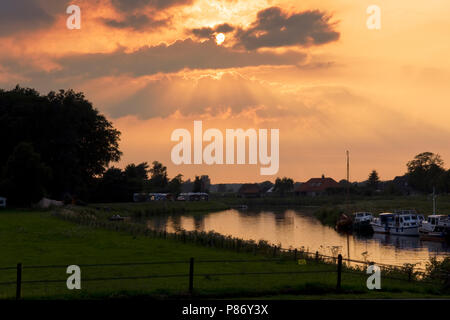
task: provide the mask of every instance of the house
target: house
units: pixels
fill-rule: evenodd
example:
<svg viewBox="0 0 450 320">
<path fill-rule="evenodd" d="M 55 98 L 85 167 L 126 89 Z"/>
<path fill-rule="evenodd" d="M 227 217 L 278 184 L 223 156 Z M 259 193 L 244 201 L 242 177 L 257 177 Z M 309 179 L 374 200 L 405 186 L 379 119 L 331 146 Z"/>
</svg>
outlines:
<svg viewBox="0 0 450 320">
<path fill-rule="evenodd" d="M 7 198 L 1 197 L 0 198 L 0 208 L 5 208 L 6 206 L 6 202 Z"/>
<path fill-rule="evenodd" d="M 256 184 L 244 184 L 240 187 L 238 191 L 238 195 L 239 197 L 248 198 L 256 198 L 261 196 L 261 190 L 258 184 L 254 183 Z"/>
<path fill-rule="evenodd" d="M 340 184 L 333 179 L 322 175 L 322 178 L 311 178 L 306 182 L 299 185 L 294 189 L 295 195 L 310 195 L 308 196 L 325 195 L 331 193 L 334 188 L 334 190 L 342 188 Z"/>
</svg>

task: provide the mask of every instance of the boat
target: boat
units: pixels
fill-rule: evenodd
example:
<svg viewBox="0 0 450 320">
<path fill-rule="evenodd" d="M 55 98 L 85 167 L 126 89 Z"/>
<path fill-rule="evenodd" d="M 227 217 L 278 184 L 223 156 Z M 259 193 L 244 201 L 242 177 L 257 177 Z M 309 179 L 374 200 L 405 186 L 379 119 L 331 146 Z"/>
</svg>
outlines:
<svg viewBox="0 0 450 320">
<path fill-rule="evenodd" d="M 413 236 L 419 236 L 419 225 L 418 220 L 416 214 L 408 213 L 381 213 L 378 217 L 373 219 L 371 223 L 372 228 L 375 233 L 380 233 L 396 235 Z"/>
<path fill-rule="evenodd" d="M 420 238 L 421 240 L 440 241 L 444 241 L 449 239 L 450 233 L 450 217 L 447 215 L 437 215 L 433 214 L 433 215 L 428 216 L 427 220 L 423 222 L 419 229 Z"/>
<path fill-rule="evenodd" d="M 351 217 L 345 214 L 341 214 L 336 224 L 336 227 L 335 227 L 338 232 L 342 232 L 346 233 L 351 232 L 353 222 Z"/>
<path fill-rule="evenodd" d="M 417 217 L 418 222 L 419 226 L 420 227 L 425 220 L 426 222 L 424 215 L 418 214 Z"/>
<path fill-rule="evenodd" d="M 362 233 L 369 233 L 373 232 L 373 230 L 371 224 L 372 219 L 373 221 L 373 217 L 372 213 L 368 212 L 356 212 L 354 213 L 353 214 L 353 226 L 352 226 L 354 231 Z"/>
<path fill-rule="evenodd" d="M 121 221 L 125 220 L 125 217 L 123 217 L 117 214 L 118 215 L 114 215 L 109 218 L 110 221 Z"/>
</svg>

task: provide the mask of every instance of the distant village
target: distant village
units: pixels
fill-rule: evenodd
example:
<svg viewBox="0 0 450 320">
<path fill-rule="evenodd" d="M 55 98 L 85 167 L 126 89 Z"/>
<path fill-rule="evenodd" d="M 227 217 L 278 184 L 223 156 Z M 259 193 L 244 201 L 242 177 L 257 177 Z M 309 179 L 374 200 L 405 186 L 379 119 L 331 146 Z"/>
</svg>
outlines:
<svg viewBox="0 0 450 320">
<path fill-rule="evenodd" d="M 266 181 L 259 183 L 240 183 L 212 184 L 210 178 L 206 175 L 200 176 L 201 186 L 200 192 L 209 193 L 214 193 L 219 195 L 233 195 L 244 198 L 274 197 L 285 196 L 319 196 L 340 194 L 344 194 L 347 190 L 352 193 L 361 193 L 367 195 L 387 193 L 401 195 L 407 195 L 415 193 L 414 189 L 409 186 L 407 176 L 398 176 L 389 181 L 379 181 L 374 185 L 368 180 L 361 182 L 348 183 L 345 179 L 338 181 L 330 177 L 324 176 L 311 178 L 305 182 L 292 182 L 292 186 L 287 186 L 284 192 L 280 191 L 279 184 L 270 181 Z M 182 185 L 181 189 L 183 193 L 190 193 L 194 188 L 194 182 L 190 180 L 186 180 Z"/>
</svg>

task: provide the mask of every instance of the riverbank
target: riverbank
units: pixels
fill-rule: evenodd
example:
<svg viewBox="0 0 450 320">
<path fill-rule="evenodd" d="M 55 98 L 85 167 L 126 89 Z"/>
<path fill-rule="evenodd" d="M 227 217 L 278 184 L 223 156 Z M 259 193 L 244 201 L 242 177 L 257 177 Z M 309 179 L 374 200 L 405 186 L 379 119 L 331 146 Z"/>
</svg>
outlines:
<svg viewBox="0 0 450 320">
<path fill-rule="evenodd" d="M 50 212 L 20 211 L 1 211 L 0 216 L 0 238 L 3 244 L 1 267 L 15 266 L 19 262 L 24 263 L 23 280 L 65 280 L 58 282 L 49 282 L 24 284 L 22 290 L 24 299 L 84 299 L 127 298 L 189 298 L 188 281 L 189 259 L 194 256 L 196 263 L 193 297 L 202 298 L 232 298 L 255 297 L 276 299 L 283 296 L 299 295 L 304 298 L 321 298 L 329 296 L 335 298 L 356 297 L 360 298 L 395 297 L 421 298 L 428 297 L 446 297 L 438 284 L 429 285 L 401 280 L 384 279 L 382 293 L 368 290 L 365 286 L 366 274 L 362 272 L 344 273 L 342 277 L 342 290 L 338 293 L 336 289 L 336 265 L 302 258 L 301 264 L 290 256 L 284 258 L 279 254 L 275 257 L 245 249 L 244 242 L 240 248 L 219 248 L 218 243 L 205 241 L 199 235 L 193 242 L 183 241 L 182 235 L 175 239 L 163 234 L 154 234 L 134 228 L 121 227 L 121 223 L 102 224 L 93 220 L 76 223 L 56 217 Z M 110 279 L 94 281 L 82 281 L 82 290 L 68 291 L 65 285 L 66 273 L 65 266 L 73 264 L 82 265 L 82 279 Z M 15 269 L 0 271 L 0 283 L 15 280 Z M 5 299 L 14 297 L 15 285 L 2 286 L 0 298 Z M 150 279 L 132 279 L 144 275 L 156 276 Z M 181 277 L 157 277 L 157 275 L 177 274 Z M 167 264 L 142 264 L 163 261 Z M 54 268 L 30 268 L 44 265 Z M 168 263 L 176 261 L 183 263 Z"/>
<path fill-rule="evenodd" d="M 199 215 L 228 209 L 245 205 L 251 209 L 266 208 L 299 208 L 313 215 L 326 225 L 334 226 L 341 213 L 350 213 L 358 211 L 369 211 L 376 215 L 382 212 L 390 212 L 397 209 L 415 209 L 418 213 L 426 215 L 432 214 L 433 210 L 432 200 L 428 197 L 420 195 L 414 196 L 353 196 L 347 201 L 345 196 L 339 195 L 310 197 L 306 196 L 268 197 L 254 198 L 222 197 L 217 194 L 211 194 L 211 201 L 195 201 L 189 202 L 167 201 L 116 203 L 91 204 L 83 208 L 90 210 L 96 210 L 96 215 L 100 217 L 109 217 L 114 214 L 131 216 L 135 218 L 169 214 L 180 214 Z M 438 196 L 438 213 L 445 214 L 450 214 L 450 195 Z"/>
<path fill-rule="evenodd" d="M 395 209 L 415 209 L 423 214 L 431 214 L 433 210 L 433 205 L 431 196 L 423 195 L 401 196 L 388 196 L 384 195 L 372 196 L 350 195 L 348 201 L 345 195 L 315 196 L 289 196 L 283 197 L 271 196 L 256 198 L 243 198 L 227 196 L 228 197 L 221 197 L 218 195 L 212 195 L 211 199 L 231 206 L 236 205 L 246 205 L 254 207 L 263 206 L 274 206 L 313 207 L 317 207 L 343 205 L 348 205 L 351 210 L 366 210 L 378 212 L 394 210 Z M 450 195 L 439 195 L 437 198 L 437 210 L 440 212 L 450 212 Z"/>
</svg>

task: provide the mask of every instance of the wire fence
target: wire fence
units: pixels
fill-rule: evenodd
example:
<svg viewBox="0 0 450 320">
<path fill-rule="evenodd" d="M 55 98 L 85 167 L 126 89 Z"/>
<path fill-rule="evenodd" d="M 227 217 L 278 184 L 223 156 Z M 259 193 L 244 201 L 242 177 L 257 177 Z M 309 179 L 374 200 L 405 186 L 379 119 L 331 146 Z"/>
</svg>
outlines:
<svg viewBox="0 0 450 320">
<path fill-rule="evenodd" d="M 341 290 L 342 274 L 356 275 L 365 277 L 369 276 L 364 268 L 350 267 L 349 263 L 359 264 L 365 267 L 374 263 L 363 261 L 343 258 L 341 254 L 336 257 L 314 253 L 304 252 L 296 250 L 281 249 L 285 254 L 277 258 L 232 260 L 218 260 L 202 259 L 196 260 L 192 257 L 188 260 L 156 261 L 125 263 L 79 264 L 79 268 L 96 268 L 152 266 L 158 265 L 163 266 L 182 264 L 188 264 L 187 272 L 177 273 L 132 275 L 111 277 L 93 277 L 83 278 L 82 282 L 153 279 L 170 278 L 183 278 L 188 279 L 188 284 L 187 292 L 192 295 L 194 290 L 194 277 L 238 277 L 313 274 L 336 274 L 336 290 Z M 256 271 L 224 272 L 194 272 L 194 265 L 227 263 L 231 264 L 254 263 L 262 264 L 286 263 L 307 264 L 316 263 L 317 268 L 305 270 Z M 31 279 L 23 280 L 22 274 L 28 270 L 49 270 L 69 267 L 65 265 L 23 265 L 19 262 L 16 266 L 0 267 L 0 271 L 16 270 L 16 278 L 8 281 L 0 282 L 0 287 L 16 285 L 16 299 L 22 299 L 22 286 L 28 284 L 67 283 L 68 279 Z M 442 271 L 438 279 L 419 279 L 417 271 L 402 270 L 395 266 L 383 264 L 377 265 L 384 271 L 383 279 L 387 279 L 435 285 L 449 282 L 450 277 L 448 272 Z"/>
</svg>

